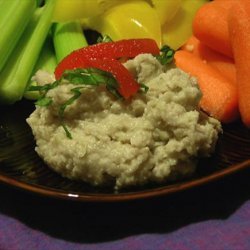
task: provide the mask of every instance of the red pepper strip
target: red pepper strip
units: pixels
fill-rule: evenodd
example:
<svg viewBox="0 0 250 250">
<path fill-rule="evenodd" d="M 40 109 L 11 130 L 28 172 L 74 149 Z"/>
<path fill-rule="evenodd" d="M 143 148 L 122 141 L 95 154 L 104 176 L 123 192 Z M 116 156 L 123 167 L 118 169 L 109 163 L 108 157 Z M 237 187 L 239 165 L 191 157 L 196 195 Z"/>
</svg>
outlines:
<svg viewBox="0 0 250 250">
<path fill-rule="evenodd" d="M 58 65 L 55 71 L 55 75 L 56 79 L 59 79 L 64 71 L 70 69 L 93 67 L 110 72 L 115 76 L 120 85 L 119 92 L 123 97 L 127 98 L 136 93 L 140 87 L 138 83 L 134 80 L 132 76 L 128 71 L 119 61 L 115 60 L 123 57 L 127 57 L 132 58 L 142 53 L 150 53 L 156 55 L 160 53 L 160 51 L 156 43 L 153 39 L 131 39 L 127 40 L 122 40 L 114 42 L 101 43 L 82 48 L 78 50 L 74 51 L 63 59 Z"/>
<path fill-rule="evenodd" d="M 91 59 L 91 67 L 97 68 L 105 71 L 109 72 L 115 77 L 119 84 L 118 92 L 126 99 L 127 99 L 138 92 L 137 91 L 140 89 L 140 85 L 136 82 L 133 76 L 123 65 L 123 64 L 115 59 L 111 58 L 105 58 L 101 59 Z"/>
<path fill-rule="evenodd" d="M 73 51 L 71 54 L 66 57 L 68 61 L 69 60 L 79 56 L 84 56 L 94 58 L 101 58 L 106 57 L 111 58 L 115 58 L 117 59 L 123 57 L 127 57 L 132 58 L 142 53 L 150 53 L 154 55 L 158 55 L 160 52 L 159 48 L 155 41 L 152 39 L 129 39 L 127 40 L 121 40 L 114 42 L 109 42 L 96 44 Z"/>
<path fill-rule="evenodd" d="M 115 58 L 117 59 L 123 57 L 127 57 L 132 58 L 142 53 L 150 53 L 156 55 L 160 54 L 160 51 L 156 43 L 153 39 L 131 39 L 127 40 L 122 40 L 114 42 L 101 43 L 82 48 L 74 51 L 64 58 L 58 65 L 55 71 L 56 80 L 60 77 L 64 70 L 75 68 L 79 68 L 79 66 L 82 62 L 82 57 L 93 58 Z M 75 64 L 75 67 L 70 66 Z"/>
<path fill-rule="evenodd" d="M 81 60 L 77 60 L 77 65 L 75 64 L 67 65 L 67 69 L 70 70 L 78 68 L 95 68 L 106 71 L 112 74 L 116 79 L 119 83 L 119 85 L 118 92 L 126 99 L 135 94 L 140 88 L 140 86 L 135 80 L 131 73 L 124 67 L 122 63 L 115 59 L 111 58 L 86 58 L 82 57 Z M 63 73 L 61 70 L 61 72 L 57 71 L 58 76 L 57 77 Z"/>
<path fill-rule="evenodd" d="M 101 43 L 79 49 L 77 52 L 79 55 L 93 57 L 105 57 L 114 58 L 118 59 L 122 57 L 127 57 L 132 58 L 138 55 L 139 54 L 146 53 L 150 53 L 154 55 L 158 55 L 160 52 L 159 48 L 155 41 L 152 39 L 131 39 L 127 40 L 121 40 L 114 42 Z"/>
</svg>

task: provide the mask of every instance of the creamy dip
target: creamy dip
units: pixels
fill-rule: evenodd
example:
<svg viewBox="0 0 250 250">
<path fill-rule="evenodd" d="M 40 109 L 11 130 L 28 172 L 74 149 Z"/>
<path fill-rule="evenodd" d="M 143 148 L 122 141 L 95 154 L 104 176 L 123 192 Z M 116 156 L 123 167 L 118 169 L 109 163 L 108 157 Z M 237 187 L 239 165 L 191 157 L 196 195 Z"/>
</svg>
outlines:
<svg viewBox="0 0 250 250">
<path fill-rule="evenodd" d="M 198 157 L 208 156 L 213 152 L 221 127 L 220 123 L 213 118 L 206 115 L 199 110 L 199 103 L 201 95 L 196 79 L 178 69 L 172 69 L 165 71 L 162 65 L 151 54 L 142 54 L 124 64 L 140 83 L 146 84 L 149 88 L 148 93 L 139 93 L 128 101 L 120 100 L 107 92 L 103 86 L 98 87 L 84 88 L 80 97 L 71 105 L 66 108 L 64 121 L 72 135 L 72 140 L 67 137 L 61 125 L 57 107 L 72 96 L 70 90 L 73 85 L 67 82 L 48 92 L 48 96 L 53 97 L 53 104 L 48 107 L 37 107 L 27 120 L 32 129 L 37 145 L 35 150 L 48 166 L 65 177 L 86 182 L 95 185 L 113 185 L 115 189 L 152 182 L 163 182 L 190 175 L 194 172 Z"/>
</svg>

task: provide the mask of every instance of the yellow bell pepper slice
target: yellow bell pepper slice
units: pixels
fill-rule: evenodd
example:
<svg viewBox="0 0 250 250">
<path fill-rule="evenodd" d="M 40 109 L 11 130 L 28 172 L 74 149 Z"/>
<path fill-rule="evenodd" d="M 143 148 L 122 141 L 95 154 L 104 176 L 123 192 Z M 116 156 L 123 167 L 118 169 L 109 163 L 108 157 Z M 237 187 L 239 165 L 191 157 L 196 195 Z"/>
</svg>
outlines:
<svg viewBox="0 0 250 250">
<path fill-rule="evenodd" d="M 95 30 L 104 35 L 109 35 L 113 41 L 122 39 L 139 38 L 153 38 L 161 47 L 161 26 L 159 18 L 155 10 L 149 3 L 144 0 L 137 0 L 131 1 L 119 1 L 119 4 L 115 5 L 111 8 L 99 16 L 93 17 L 83 21 L 83 25 L 88 28 Z"/>
<path fill-rule="evenodd" d="M 162 34 L 163 44 L 165 44 L 169 46 L 174 49 L 177 49 L 183 45 L 186 41 L 192 34 L 192 23 L 194 16 L 197 11 L 202 5 L 208 1 L 209 0 L 181 0 L 181 6 L 179 10 L 174 17 L 174 18 L 165 24 L 162 29 Z"/>
<path fill-rule="evenodd" d="M 171 20 L 175 15 L 181 6 L 181 0 L 151 0 L 153 6 L 157 13 L 161 23 L 161 25 L 163 25 Z"/>
<path fill-rule="evenodd" d="M 54 11 L 53 20 L 56 22 L 65 22 L 80 19 L 84 17 L 88 18 L 89 17 L 100 15 L 103 11 L 100 7 L 100 0 L 57 0 Z"/>
</svg>

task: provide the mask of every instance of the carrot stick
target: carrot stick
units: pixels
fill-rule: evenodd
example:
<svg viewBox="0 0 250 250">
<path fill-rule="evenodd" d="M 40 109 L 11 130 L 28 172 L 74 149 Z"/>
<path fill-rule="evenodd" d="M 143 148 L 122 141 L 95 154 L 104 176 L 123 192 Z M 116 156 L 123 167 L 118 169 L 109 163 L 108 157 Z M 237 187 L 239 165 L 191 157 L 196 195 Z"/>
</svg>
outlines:
<svg viewBox="0 0 250 250">
<path fill-rule="evenodd" d="M 236 68 L 236 76 L 238 87 L 239 104 L 239 108 L 242 120 L 244 124 L 248 127 L 250 127 L 250 1 L 236 1 L 232 7 L 229 12 L 228 20 L 229 30 L 230 39 L 234 55 L 235 62 Z"/>
<path fill-rule="evenodd" d="M 212 0 L 215 1 L 224 1 L 225 2 L 229 0 Z M 233 1 L 239 1 L 237 0 L 230 0 Z"/>
<path fill-rule="evenodd" d="M 186 51 L 179 50 L 175 54 L 175 62 L 176 66 L 193 76 L 197 77 L 199 86 L 203 95 L 201 100 L 200 105 L 203 110 L 219 120 L 224 123 L 233 122 L 238 116 L 238 105 L 237 90 L 236 86 L 232 84 L 216 70 L 208 64 L 204 63 L 201 59 L 194 55 Z"/>
<path fill-rule="evenodd" d="M 236 84 L 236 71 L 235 64 L 233 59 L 217 52 L 211 49 L 205 45 L 204 44 L 200 44 L 198 48 L 200 55 L 200 57 L 207 61 L 209 65 L 213 66 L 215 68 L 224 76 L 231 82 L 234 84 Z"/>
<path fill-rule="evenodd" d="M 208 64 L 216 69 L 233 84 L 236 84 L 236 70 L 235 66 L 234 61 L 233 59 L 217 52 L 216 51 L 211 49 L 198 40 L 195 36 L 191 36 L 188 40 L 180 49 L 188 51 L 197 56 L 202 60 L 207 62 Z M 227 1 L 225 0 L 217 0 L 220 1 Z"/>
<path fill-rule="evenodd" d="M 228 24 L 227 20 L 228 16 L 228 12 L 232 5 L 236 1 L 232 0 L 222 1 L 214 1 L 204 4 L 197 12 L 194 18 L 193 23 L 193 33 L 200 41 L 208 46 L 213 49 L 230 57 L 233 57 L 232 49 L 229 41 Z"/>
<path fill-rule="evenodd" d="M 199 39 L 197 39 L 193 34 L 180 49 L 183 50 L 187 51 L 199 57 L 200 57 L 200 54 L 198 48 L 200 44 L 201 43 Z"/>
</svg>

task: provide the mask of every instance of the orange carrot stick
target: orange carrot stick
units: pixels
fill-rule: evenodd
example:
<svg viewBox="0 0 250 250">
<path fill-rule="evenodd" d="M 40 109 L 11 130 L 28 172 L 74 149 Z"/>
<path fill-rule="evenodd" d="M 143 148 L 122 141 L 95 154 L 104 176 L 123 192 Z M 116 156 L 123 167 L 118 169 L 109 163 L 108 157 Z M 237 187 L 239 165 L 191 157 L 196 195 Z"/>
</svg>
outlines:
<svg viewBox="0 0 250 250">
<path fill-rule="evenodd" d="M 232 0 L 228 0 L 226 1 L 214 1 L 204 4 L 197 12 L 194 18 L 193 23 L 193 33 L 200 41 L 208 46 L 213 49 L 230 57 L 233 57 L 232 49 L 229 41 L 228 24 L 227 20 L 228 16 L 228 12 L 232 5 L 236 1 Z"/>
<path fill-rule="evenodd" d="M 229 12 L 228 20 L 229 30 L 230 39 L 234 55 L 235 62 L 236 68 L 236 76 L 238 87 L 239 104 L 239 108 L 241 116 L 243 122 L 246 126 L 250 127 L 250 1 L 246 0 L 247 1 L 236 1 L 232 7 Z"/>
<path fill-rule="evenodd" d="M 200 104 L 201 108 L 212 116 L 224 123 L 233 122 L 238 116 L 238 105 L 237 90 L 236 86 L 232 84 L 216 70 L 208 64 L 204 63 L 201 59 L 194 55 L 186 51 L 179 50 L 175 54 L 175 60 L 176 66 L 193 76 L 197 77 L 199 86 L 203 95 Z"/>
<path fill-rule="evenodd" d="M 212 0 L 215 1 L 223 1 L 225 2 L 230 1 L 228 0 Z M 238 1 L 240 0 L 229 0 L 231 1 Z"/>
<path fill-rule="evenodd" d="M 206 61 L 207 63 L 216 69 L 231 82 L 233 83 L 231 84 L 236 84 L 236 72 L 235 65 L 233 59 L 215 51 L 211 49 L 198 40 L 195 36 L 191 36 L 185 44 L 180 49 L 188 51 L 197 56 L 202 60 Z M 224 0 L 217 0 L 220 1 L 226 1 Z"/>
<path fill-rule="evenodd" d="M 215 68 L 224 76 L 231 82 L 234 84 L 236 84 L 236 71 L 235 64 L 233 59 L 217 52 L 211 49 L 205 45 L 204 44 L 200 44 L 198 48 L 200 55 L 200 57 L 207 61 L 209 65 L 213 66 Z"/>
<path fill-rule="evenodd" d="M 200 44 L 201 43 L 199 39 L 197 39 L 193 34 L 180 49 L 183 50 L 187 51 L 199 57 L 200 57 L 200 54 L 198 48 Z"/>
</svg>

